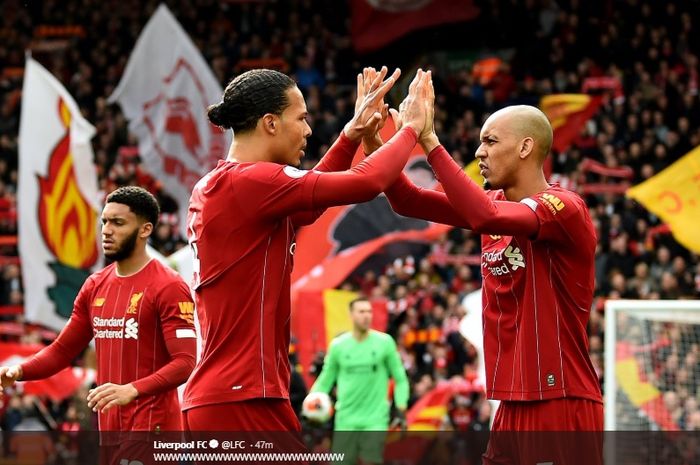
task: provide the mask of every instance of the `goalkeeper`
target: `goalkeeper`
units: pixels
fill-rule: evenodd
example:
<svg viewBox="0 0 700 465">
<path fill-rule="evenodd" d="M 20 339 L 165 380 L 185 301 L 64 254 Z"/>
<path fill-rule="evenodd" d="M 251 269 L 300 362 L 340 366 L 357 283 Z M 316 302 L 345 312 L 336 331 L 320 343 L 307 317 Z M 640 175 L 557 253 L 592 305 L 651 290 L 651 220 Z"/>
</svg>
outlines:
<svg viewBox="0 0 700 465">
<path fill-rule="evenodd" d="M 394 394 L 396 414 L 391 427 L 400 426 L 405 428 L 405 412 L 409 395 L 408 380 L 394 341 L 390 335 L 370 329 L 372 320 L 372 305 L 367 299 L 359 298 L 350 303 L 349 309 L 353 327 L 352 331 L 336 337 L 329 346 L 322 371 L 310 391 L 330 393 L 334 384 L 338 385 L 334 428 L 333 451 L 345 453 L 344 463 L 355 463 L 358 457 L 365 463 L 382 463 L 384 435 L 389 426 L 390 406 L 388 395 L 389 377 L 393 378 L 395 383 Z M 369 431 L 374 433 L 352 433 L 351 432 Z"/>
</svg>

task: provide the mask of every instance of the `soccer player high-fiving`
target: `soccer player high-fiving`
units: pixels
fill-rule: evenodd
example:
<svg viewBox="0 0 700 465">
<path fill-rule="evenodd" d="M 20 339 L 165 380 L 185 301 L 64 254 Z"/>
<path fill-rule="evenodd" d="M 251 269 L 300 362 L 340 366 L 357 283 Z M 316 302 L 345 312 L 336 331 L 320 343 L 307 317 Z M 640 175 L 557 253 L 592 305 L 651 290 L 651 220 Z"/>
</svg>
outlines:
<svg viewBox="0 0 700 465">
<path fill-rule="evenodd" d="M 294 260 L 296 228 L 314 221 L 327 207 L 371 200 L 396 180 L 425 125 L 427 113 L 429 73 L 417 72 L 402 108 L 404 127 L 379 150 L 350 170 L 352 158 L 363 137 L 376 133 L 387 107 L 378 104 L 394 83 L 399 71 L 382 82 L 387 72 L 385 68 L 375 79 L 368 83 L 358 74 L 358 96 L 355 115 L 325 156 L 312 171 L 297 170 L 311 130 L 307 122 L 307 110 L 302 93 L 288 76 L 272 70 L 251 70 L 229 82 L 221 102 L 209 108 L 209 119 L 214 124 L 234 131 L 235 136 L 226 159 L 197 183 L 191 196 L 188 215 L 189 239 L 195 258 L 194 294 L 203 340 L 202 355 L 186 387 L 183 404 L 185 427 L 192 431 L 297 431 L 301 428 L 289 400 L 290 367 L 287 354 L 290 341 L 290 276 Z"/>
<path fill-rule="evenodd" d="M 493 431 L 603 431 L 603 406 L 599 382 L 589 357 L 586 327 L 593 299 L 596 234 L 585 203 L 577 194 L 547 182 L 542 168 L 551 147 L 554 132 L 545 115 L 535 107 L 521 105 L 504 108 L 492 114 L 483 125 L 476 154 L 487 191 L 473 182 L 444 149 L 432 127 L 432 114 L 419 141 L 445 193 L 416 187 L 403 175 L 386 192 L 394 210 L 400 214 L 465 228 L 481 234 L 483 288 L 482 292 L 486 385 L 488 397 L 501 400 L 493 425 Z M 596 434 L 585 436 L 594 447 L 580 447 L 585 441 L 578 441 L 579 447 L 572 449 L 575 460 L 585 460 L 586 453 L 593 453 L 590 463 L 599 462 L 601 438 Z M 491 446 L 485 457 L 487 463 L 530 463 L 522 457 L 531 457 L 518 446 L 511 456 L 516 462 L 501 462 L 503 451 Z M 531 448 L 526 437 L 513 436 L 526 448 Z M 381 140 L 365 144 L 380 146 Z M 400 114 L 394 114 L 395 121 L 401 122 Z M 550 439 L 548 447 L 558 444 Z"/>
</svg>

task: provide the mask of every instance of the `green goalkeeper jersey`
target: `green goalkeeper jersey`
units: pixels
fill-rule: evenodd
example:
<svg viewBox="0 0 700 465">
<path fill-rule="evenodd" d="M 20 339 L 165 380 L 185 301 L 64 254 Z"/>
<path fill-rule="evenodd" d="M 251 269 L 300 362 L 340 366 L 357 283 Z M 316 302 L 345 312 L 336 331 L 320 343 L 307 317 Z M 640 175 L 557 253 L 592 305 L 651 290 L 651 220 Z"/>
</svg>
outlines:
<svg viewBox="0 0 700 465">
<path fill-rule="evenodd" d="M 337 400 L 335 406 L 335 429 L 345 431 L 368 430 L 386 430 L 389 424 L 390 403 L 388 397 L 388 382 L 390 377 L 395 380 L 394 399 L 397 407 L 406 409 L 409 393 L 408 380 L 394 341 L 390 335 L 371 330 L 363 341 L 357 341 L 350 332 L 337 336 L 330 344 L 321 373 L 310 391 L 330 392 L 334 384 L 337 383 Z"/>
</svg>

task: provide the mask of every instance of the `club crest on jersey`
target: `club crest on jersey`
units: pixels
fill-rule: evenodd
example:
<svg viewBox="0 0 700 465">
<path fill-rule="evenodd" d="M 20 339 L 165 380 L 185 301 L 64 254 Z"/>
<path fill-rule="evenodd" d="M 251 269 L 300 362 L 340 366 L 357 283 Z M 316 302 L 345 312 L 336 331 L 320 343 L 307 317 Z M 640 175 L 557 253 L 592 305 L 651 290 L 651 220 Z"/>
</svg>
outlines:
<svg viewBox="0 0 700 465">
<path fill-rule="evenodd" d="M 525 264 L 524 257 L 519 247 L 514 247 L 509 244 L 507 248 L 495 251 L 485 252 L 482 255 L 482 267 L 489 271 L 491 275 L 498 276 L 505 275 L 516 271 L 520 268 L 525 268 Z"/>
<path fill-rule="evenodd" d="M 126 314 L 136 314 L 138 305 L 143 295 L 143 292 L 139 292 L 131 295 L 130 302 L 129 306 L 126 312 Z"/>
<path fill-rule="evenodd" d="M 291 178 L 296 179 L 300 178 L 306 175 L 309 171 L 305 170 L 301 170 L 291 166 L 286 166 L 282 169 L 284 173 Z"/>
<path fill-rule="evenodd" d="M 547 385 L 548 387 L 552 387 L 555 386 L 556 382 L 555 376 L 554 375 L 550 373 L 551 374 L 548 374 L 546 379 Z"/>
</svg>

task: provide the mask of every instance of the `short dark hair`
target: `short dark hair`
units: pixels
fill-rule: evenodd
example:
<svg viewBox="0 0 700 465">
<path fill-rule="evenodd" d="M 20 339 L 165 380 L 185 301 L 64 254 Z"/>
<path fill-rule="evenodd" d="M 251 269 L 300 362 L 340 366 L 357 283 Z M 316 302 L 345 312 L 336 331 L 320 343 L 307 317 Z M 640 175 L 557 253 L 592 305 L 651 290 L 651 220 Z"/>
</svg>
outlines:
<svg viewBox="0 0 700 465">
<path fill-rule="evenodd" d="M 356 303 L 361 302 L 370 302 L 368 298 L 364 297 L 358 297 L 354 299 L 349 303 L 349 310 L 351 311 L 353 310 Z"/>
<path fill-rule="evenodd" d="M 289 106 L 287 91 L 296 85 L 290 77 L 278 71 L 266 69 L 256 69 L 245 72 L 233 79 L 226 87 L 222 101 L 208 107 L 208 117 L 212 124 L 227 129 L 242 133 L 249 131 L 255 128 L 259 119 L 267 113 L 279 115 Z"/>
<path fill-rule="evenodd" d="M 128 186 L 118 188 L 109 194 L 106 199 L 106 203 L 117 203 L 127 205 L 135 215 L 151 223 L 155 229 L 158 222 L 160 211 L 159 205 L 156 199 L 150 192 L 143 188 L 136 186 Z"/>
</svg>

